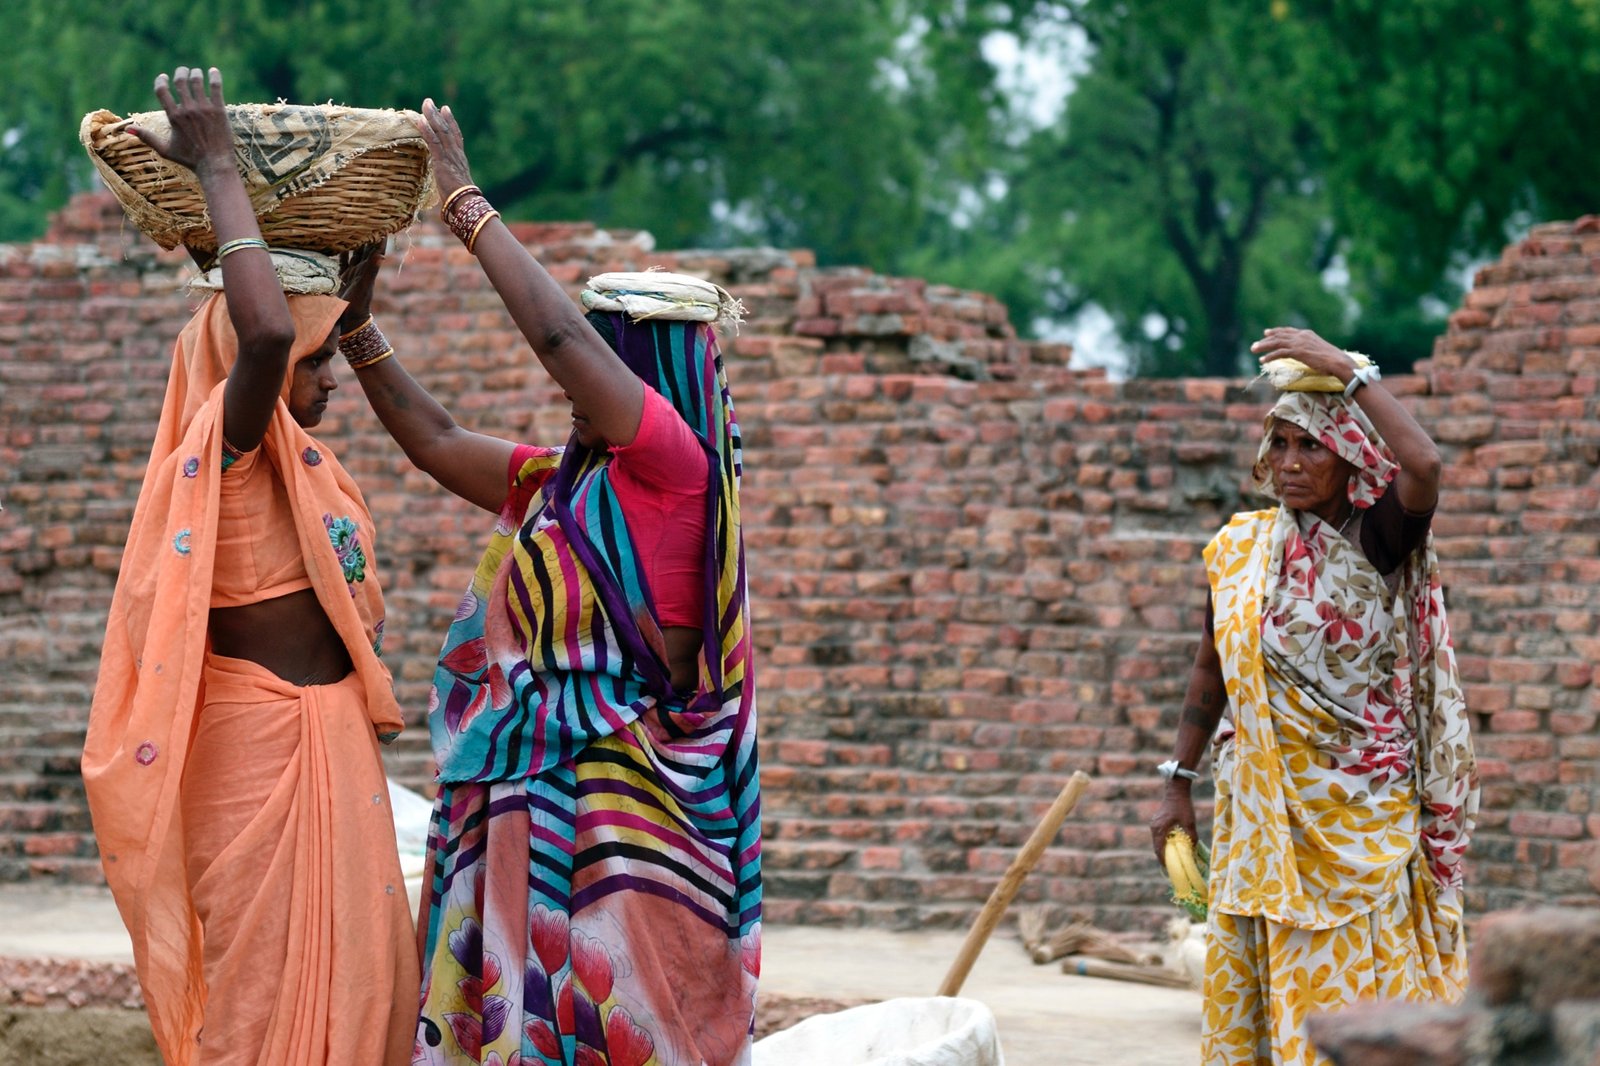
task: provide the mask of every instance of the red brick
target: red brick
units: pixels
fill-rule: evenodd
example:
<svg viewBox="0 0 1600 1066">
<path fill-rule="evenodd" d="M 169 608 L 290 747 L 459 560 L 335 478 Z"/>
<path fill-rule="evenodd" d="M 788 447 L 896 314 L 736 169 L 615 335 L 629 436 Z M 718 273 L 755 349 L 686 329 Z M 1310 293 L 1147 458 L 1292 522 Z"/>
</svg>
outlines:
<svg viewBox="0 0 1600 1066">
<path fill-rule="evenodd" d="M 745 435 L 745 511 L 772 871 L 768 914 L 802 921 L 968 920 L 1072 768 L 1092 768 L 1093 789 L 1027 890 L 1149 928 L 1169 909 L 1123 855 L 1141 854 L 1152 794 L 1148 767 L 1166 756 L 1197 639 L 1204 580 L 1198 550 L 1231 511 L 1259 505 L 1241 493 L 1265 399 L 1234 380 L 1130 381 L 1062 370 L 1065 352 L 1017 339 L 996 300 L 861 270 L 817 272 L 803 250 L 770 274 L 734 286 L 755 311 L 743 334 L 724 346 Z M 1570 897 L 1588 882 L 1600 817 L 1588 809 L 1600 756 L 1593 663 L 1600 660 L 1600 540 L 1594 533 L 1595 385 L 1600 349 L 1600 244 L 1571 263 L 1559 227 L 1489 268 L 1429 360 L 1389 385 L 1434 433 L 1446 458 L 1446 487 L 1435 525 L 1484 786 L 1482 826 L 1469 856 L 1469 900 L 1501 904 Z M 0 470 L 43 468 L 53 449 L 83 448 L 94 477 L 14 476 L 0 512 L 0 655 L 22 669 L 0 693 L 0 714 L 52 709 L 22 744 L 0 748 L 0 777 L 28 790 L 71 778 L 111 584 L 160 401 L 170 343 L 188 313 L 180 294 L 147 295 L 133 261 L 94 270 L 0 269 L 0 340 L 12 360 L 1 369 Z M 521 439 L 563 436 L 560 399 L 538 371 L 470 255 L 428 220 L 402 271 L 387 281 L 379 310 L 407 334 L 414 372 L 473 428 Z M 390 659 L 409 718 L 418 725 L 439 633 L 470 575 L 485 524 L 402 461 L 354 392 L 327 425 L 328 442 L 357 476 L 378 516 L 390 615 Z M 79 799 L 1 804 L 0 822 L 0 853 L 20 856 L 8 876 L 84 877 Z M 730 256 L 643 252 L 631 235 L 596 243 L 592 224 L 519 228 L 569 287 L 597 270 L 673 263 L 718 277 Z M 895 326 L 949 338 L 969 359 L 999 361 L 993 382 L 964 382 L 911 363 Z M 426 774 L 425 729 L 404 737 L 406 775 Z M 124 240 L 113 203 L 74 224 Z M 33 284 L 55 286 L 50 307 L 26 305 Z"/>
<path fill-rule="evenodd" d="M 903 868 L 903 853 L 900 847 L 866 847 L 859 852 L 859 863 L 862 870 L 899 870 Z"/>
<path fill-rule="evenodd" d="M 1532 811 L 1519 811 L 1512 814 L 1510 820 L 1510 830 L 1518 837 L 1554 837 L 1562 839 L 1578 839 L 1585 834 L 1584 818 L 1574 815 Z"/>
</svg>

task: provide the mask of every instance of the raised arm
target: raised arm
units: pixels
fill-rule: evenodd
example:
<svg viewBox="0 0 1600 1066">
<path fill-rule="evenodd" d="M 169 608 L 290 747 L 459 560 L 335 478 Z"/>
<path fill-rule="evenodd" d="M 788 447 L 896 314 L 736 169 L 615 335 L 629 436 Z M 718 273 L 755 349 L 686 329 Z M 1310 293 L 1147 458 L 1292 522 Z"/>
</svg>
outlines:
<svg viewBox="0 0 1600 1066">
<path fill-rule="evenodd" d="M 1196 654 L 1180 717 L 1173 758 L 1182 770 L 1196 771 L 1227 705 L 1226 690 L 1219 657 L 1210 634 L 1206 634 Z M 1163 861 L 1166 838 L 1174 827 L 1183 827 L 1192 839 L 1198 840 L 1191 794 L 1191 779 L 1175 773 L 1167 780 L 1160 808 L 1150 823 L 1154 851 L 1158 861 Z"/>
<path fill-rule="evenodd" d="M 170 80 L 165 72 L 155 79 L 155 93 L 170 121 L 171 135 L 164 137 L 134 126 L 128 130 L 160 155 L 194 171 L 200 183 L 219 249 L 228 312 L 240 349 L 224 390 L 223 433 L 229 444 L 242 451 L 252 450 L 262 441 L 284 383 L 296 329 L 236 164 L 232 132 L 227 117 L 220 70 L 210 67 L 208 80 L 200 68 L 178 67 Z"/>
<path fill-rule="evenodd" d="M 588 323 L 569 296 L 496 216 L 488 219 L 471 245 L 485 272 L 545 369 L 585 415 L 596 431 L 611 445 L 631 445 L 640 423 L 644 386 Z M 473 185 L 460 131 L 448 105 L 440 110 L 431 99 L 424 102 L 419 127 L 432 153 L 437 185 L 447 204 L 457 191 Z"/>
<path fill-rule="evenodd" d="M 1433 440 L 1392 393 L 1376 380 L 1357 387 L 1352 396 L 1394 454 L 1400 468 L 1393 484 L 1403 509 L 1416 514 L 1430 512 L 1437 503 L 1443 461 Z M 1306 364 L 1313 372 L 1335 376 L 1347 384 L 1354 379 L 1357 367 L 1352 357 L 1310 330 L 1280 327 L 1265 330 L 1264 338 L 1251 346 L 1263 365 L 1280 358 L 1294 358 Z"/>
<path fill-rule="evenodd" d="M 442 405 L 406 371 L 395 356 L 380 356 L 389 343 L 369 335 L 349 338 L 354 344 L 377 348 L 365 355 L 350 358 L 358 381 L 380 421 L 414 465 L 451 492 L 491 512 L 498 513 L 508 493 L 508 465 L 515 446 L 511 442 L 461 428 Z M 375 329 L 369 309 L 376 278 L 384 257 L 380 245 L 371 245 L 351 255 L 343 270 L 343 296 L 349 303 L 338 325 L 342 336 Z M 351 356 L 351 343 L 340 345 Z"/>
</svg>

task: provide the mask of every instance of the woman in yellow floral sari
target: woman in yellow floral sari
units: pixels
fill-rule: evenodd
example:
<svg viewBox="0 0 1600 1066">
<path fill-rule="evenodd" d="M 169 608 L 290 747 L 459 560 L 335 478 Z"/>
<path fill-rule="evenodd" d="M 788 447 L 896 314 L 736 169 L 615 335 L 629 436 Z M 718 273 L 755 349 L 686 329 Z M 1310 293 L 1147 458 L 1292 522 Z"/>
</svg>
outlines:
<svg viewBox="0 0 1600 1066">
<path fill-rule="evenodd" d="M 1461 862 L 1477 809 L 1476 771 L 1429 529 L 1440 482 L 1441 459 L 1432 440 L 1368 367 L 1308 330 L 1272 329 L 1252 349 L 1277 380 L 1292 359 L 1305 368 L 1272 408 L 1253 477 L 1278 507 L 1235 515 L 1204 551 L 1211 596 L 1206 632 L 1191 675 L 1162 806 L 1150 824 L 1158 857 L 1174 827 L 1196 834 L 1189 784 L 1212 736 L 1216 808 L 1210 881 L 1202 1061 L 1207 1064 L 1326 1064 L 1305 1036 L 1308 1014 L 1372 997 L 1454 1002 L 1465 990 L 1466 958 L 1461 919 Z"/>
</svg>

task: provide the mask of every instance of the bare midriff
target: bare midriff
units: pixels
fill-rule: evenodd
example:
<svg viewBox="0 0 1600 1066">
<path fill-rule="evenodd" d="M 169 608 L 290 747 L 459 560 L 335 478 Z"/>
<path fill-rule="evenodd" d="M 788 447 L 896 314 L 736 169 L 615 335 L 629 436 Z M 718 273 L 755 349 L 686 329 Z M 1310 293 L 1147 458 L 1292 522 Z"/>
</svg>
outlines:
<svg viewBox="0 0 1600 1066">
<path fill-rule="evenodd" d="M 208 628 L 214 653 L 257 663 L 280 678 L 300 686 L 337 683 L 354 668 L 343 642 L 318 602 L 314 589 L 309 588 L 249 605 L 211 608 Z"/>
<path fill-rule="evenodd" d="M 663 637 L 667 651 L 673 687 L 680 692 L 693 689 L 697 682 L 698 658 L 702 642 L 701 630 L 693 627 L 663 626 Z"/>
</svg>

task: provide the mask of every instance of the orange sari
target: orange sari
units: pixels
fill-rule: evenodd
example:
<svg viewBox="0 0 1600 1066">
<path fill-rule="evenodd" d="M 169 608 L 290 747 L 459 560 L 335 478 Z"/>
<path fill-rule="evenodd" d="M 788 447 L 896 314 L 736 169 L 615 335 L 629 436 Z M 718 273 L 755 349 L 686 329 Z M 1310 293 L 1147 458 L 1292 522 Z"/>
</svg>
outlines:
<svg viewBox="0 0 1600 1066">
<path fill-rule="evenodd" d="M 233 563 L 215 549 L 222 469 L 221 396 L 237 343 L 221 293 L 204 303 L 179 338 L 160 421 L 114 593 L 83 759 L 83 772 L 105 873 L 128 929 L 154 1035 L 167 1063 L 373 1064 L 406 1062 L 411 1051 L 419 982 L 412 930 L 397 858 L 378 738 L 402 727 L 389 673 L 378 657 L 383 621 L 381 592 L 371 568 L 372 522 L 359 490 L 337 461 L 278 405 L 261 448 L 287 489 L 306 568 L 320 604 L 349 651 L 355 670 L 335 685 L 295 687 L 252 663 L 209 654 L 207 631 L 213 574 Z M 332 297 L 290 296 L 297 333 L 290 366 L 322 345 L 345 305 Z M 348 546 L 330 541 L 330 521 L 364 545 L 368 568 L 356 578 L 343 566 Z"/>
</svg>

